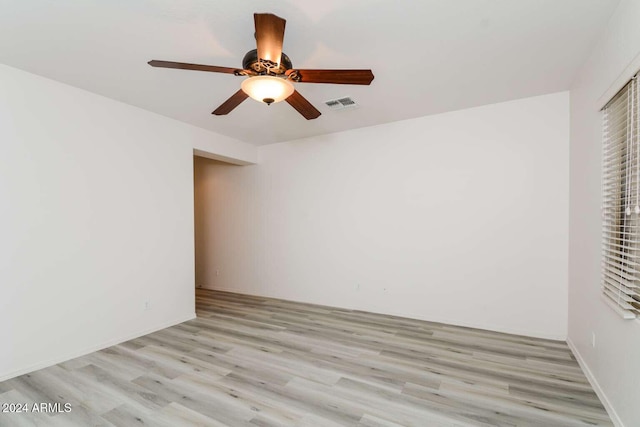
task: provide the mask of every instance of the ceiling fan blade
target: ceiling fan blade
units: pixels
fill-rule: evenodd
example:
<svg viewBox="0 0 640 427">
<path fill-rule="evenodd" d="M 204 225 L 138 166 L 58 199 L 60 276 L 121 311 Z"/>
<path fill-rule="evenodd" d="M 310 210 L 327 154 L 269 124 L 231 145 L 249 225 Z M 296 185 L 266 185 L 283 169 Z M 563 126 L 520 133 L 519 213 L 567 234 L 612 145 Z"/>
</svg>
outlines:
<svg viewBox="0 0 640 427">
<path fill-rule="evenodd" d="M 180 69 L 202 71 L 223 73 L 232 74 L 236 74 L 245 70 L 235 68 L 215 66 L 209 65 L 203 65 L 186 63 L 167 61 L 156 60 L 152 60 L 147 63 L 154 67 Z"/>
<path fill-rule="evenodd" d="M 245 100 L 249 96 L 245 92 L 240 89 L 233 95 L 217 108 L 212 114 L 217 115 L 225 115 L 229 113 Z"/>
<path fill-rule="evenodd" d="M 281 60 L 283 42 L 286 20 L 272 14 L 258 14 L 254 14 L 255 30 L 255 34 L 258 58 L 271 61 L 279 65 Z"/>
<path fill-rule="evenodd" d="M 313 105 L 296 90 L 286 99 L 289 104 L 308 120 L 315 119 L 321 115 L 320 111 L 316 109 Z"/>
<path fill-rule="evenodd" d="M 370 85 L 374 77 L 374 76 L 371 70 L 337 70 L 315 69 L 305 69 L 299 70 L 291 69 L 286 72 L 287 75 L 297 74 L 300 80 L 295 80 L 304 83 L 321 83 L 342 84 L 365 85 Z"/>
</svg>

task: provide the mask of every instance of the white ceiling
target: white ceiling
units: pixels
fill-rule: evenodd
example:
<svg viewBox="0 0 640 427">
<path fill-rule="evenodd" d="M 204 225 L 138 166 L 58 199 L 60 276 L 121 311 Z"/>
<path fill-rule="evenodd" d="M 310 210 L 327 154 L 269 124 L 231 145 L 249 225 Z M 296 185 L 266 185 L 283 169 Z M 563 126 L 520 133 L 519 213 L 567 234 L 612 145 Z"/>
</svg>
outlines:
<svg viewBox="0 0 640 427">
<path fill-rule="evenodd" d="M 367 126 L 568 89 L 573 78 L 620 0 L 279 0 L 0 0 L 0 62 L 250 143 L 259 145 Z M 287 19 L 284 49 L 296 68 L 371 68 L 376 78 L 370 87 L 297 83 L 297 89 L 323 113 L 317 120 L 307 121 L 285 102 L 268 107 L 249 99 L 227 116 L 213 116 L 210 112 L 240 88 L 241 77 L 223 74 L 153 68 L 145 64 L 152 59 L 240 67 L 243 55 L 254 47 L 253 12 L 270 12 Z M 332 112 L 322 103 L 327 100 L 350 95 L 360 104 L 360 108 Z"/>
</svg>

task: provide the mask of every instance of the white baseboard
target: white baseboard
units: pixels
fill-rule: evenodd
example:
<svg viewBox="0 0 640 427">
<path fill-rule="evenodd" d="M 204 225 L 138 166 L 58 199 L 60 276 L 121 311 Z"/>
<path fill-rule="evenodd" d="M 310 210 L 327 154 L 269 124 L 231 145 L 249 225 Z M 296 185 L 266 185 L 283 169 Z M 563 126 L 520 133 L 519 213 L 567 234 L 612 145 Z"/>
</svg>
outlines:
<svg viewBox="0 0 640 427">
<path fill-rule="evenodd" d="M 597 380 L 576 347 L 571 340 L 567 337 L 567 343 L 592 387 L 604 406 L 612 421 L 616 427 L 625 427 L 622 421 L 611 404 L 611 403 L 600 386 Z"/>
<path fill-rule="evenodd" d="M 195 318 L 197 314 L 193 313 L 171 321 L 166 322 L 144 330 L 122 337 L 110 340 L 94 346 L 70 353 L 60 357 L 46 361 L 37 363 L 27 367 L 14 371 L 0 374 L 0 382 L 38 370 L 42 369 L 79 357 L 101 350 L 108 347 L 158 331 L 187 321 Z"/>
</svg>

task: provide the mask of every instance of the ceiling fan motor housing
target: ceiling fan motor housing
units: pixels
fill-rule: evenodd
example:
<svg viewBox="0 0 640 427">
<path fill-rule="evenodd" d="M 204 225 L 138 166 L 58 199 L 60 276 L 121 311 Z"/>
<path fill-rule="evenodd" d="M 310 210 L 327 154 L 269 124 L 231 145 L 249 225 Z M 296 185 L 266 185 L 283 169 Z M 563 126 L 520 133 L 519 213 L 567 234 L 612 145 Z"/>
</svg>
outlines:
<svg viewBox="0 0 640 427">
<path fill-rule="evenodd" d="M 243 59 L 242 65 L 244 70 L 252 70 L 261 75 L 284 75 L 286 71 L 292 68 L 292 63 L 289 57 L 282 51 L 280 64 L 275 63 L 272 61 L 260 59 L 257 54 L 257 49 L 253 49 L 246 53 Z"/>
</svg>

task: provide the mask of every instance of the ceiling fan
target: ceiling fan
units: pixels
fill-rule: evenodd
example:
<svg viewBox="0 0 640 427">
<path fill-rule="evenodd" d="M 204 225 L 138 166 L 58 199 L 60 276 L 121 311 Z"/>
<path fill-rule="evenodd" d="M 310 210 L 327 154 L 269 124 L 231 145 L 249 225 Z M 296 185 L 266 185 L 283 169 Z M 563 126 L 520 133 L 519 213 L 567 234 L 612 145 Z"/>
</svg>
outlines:
<svg viewBox="0 0 640 427">
<path fill-rule="evenodd" d="M 286 20 L 272 14 L 261 14 L 255 13 L 254 17 L 257 48 L 246 53 L 241 68 L 224 67 L 157 60 L 152 60 L 147 63 L 154 67 L 171 68 L 233 74 L 237 76 L 247 76 L 238 91 L 213 111 L 213 115 L 227 115 L 248 97 L 268 105 L 284 100 L 308 120 L 317 118 L 322 114 L 295 89 L 293 83 L 319 83 L 342 84 L 369 85 L 375 77 L 371 70 L 294 69 L 291 61 L 282 49 Z"/>
</svg>

